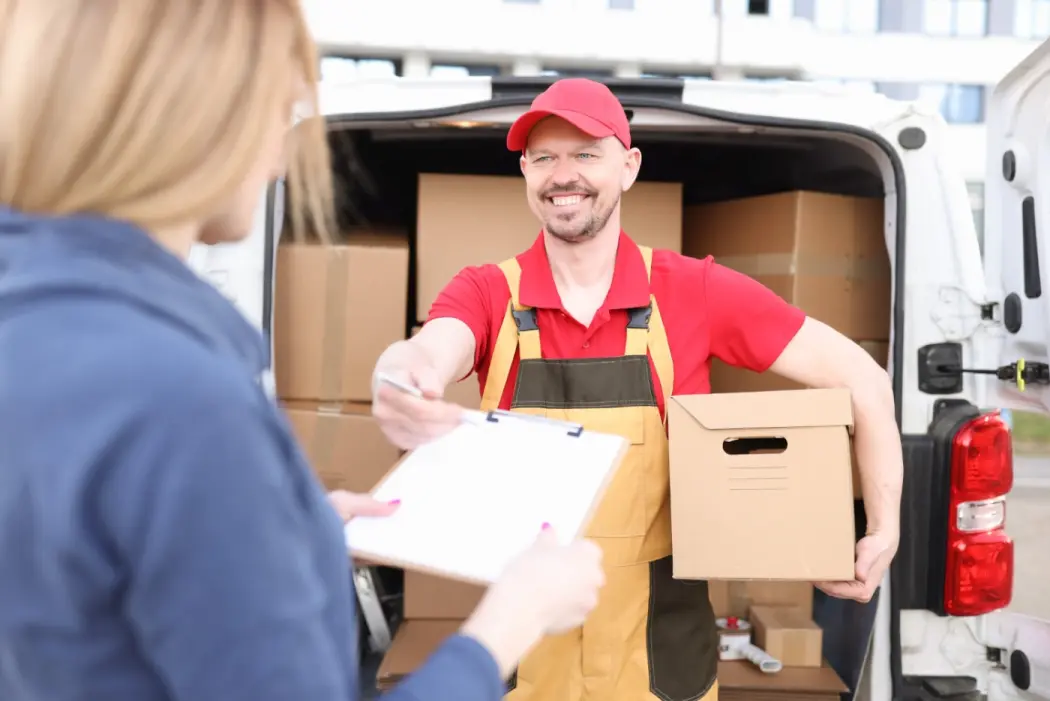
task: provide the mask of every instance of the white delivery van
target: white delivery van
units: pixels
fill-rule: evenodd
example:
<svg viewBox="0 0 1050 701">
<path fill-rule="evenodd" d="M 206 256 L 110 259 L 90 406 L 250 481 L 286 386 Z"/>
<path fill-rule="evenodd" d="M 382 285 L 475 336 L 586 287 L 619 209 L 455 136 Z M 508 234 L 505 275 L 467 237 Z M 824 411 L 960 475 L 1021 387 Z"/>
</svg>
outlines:
<svg viewBox="0 0 1050 701">
<path fill-rule="evenodd" d="M 1050 622 L 1006 612 L 1013 586 L 1013 551 L 1004 499 L 1013 482 L 1009 429 L 985 408 L 1000 407 L 1045 411 L 1050 404 L 1050 236 L 1050 45 L 1044 45 L 999 84 L 989 103 L 984 258 L 979 250 L 965 185 L 946 144 L 944 123 L 938 115 L 876 95 L 847 94 L 808 84 L 759 84 L 657 79 L 608 81 L 630 114 L 634 137 L 644 152 L 643 178 L 684 182 L 687 194 L 717 200 L 781 188 L 880 196 L 885 200 L 885 242 L 893 273 L 893 306 L 889 365 L 904 449 L 905 474 L 900 551 L 875 601 L 867 606 L 818 596 L 815 617 L 825 630 L 825 656 L 859 699 L 988 699 L 992 701 L 1050 699 Z M 504 149 L 505 130 L 552 78 L 374 79 L 322 87 L 322 110 L 329 123 L 341 193 L 341 217 L 367 220 L 414 211 L 415 171 L 514 175 L 518 164 Z M 256 233 L 246 242 L 195 254 L 194 263 L 265 329 L 270 325 L 274 254 L 284 197 L 278 186 L 261 203 Z M 677 151 L 674 160 L 650 157 L 658 149 Z M 680 164 L 674 171 L 656 172 L 661 161 Z"/>
</svg>

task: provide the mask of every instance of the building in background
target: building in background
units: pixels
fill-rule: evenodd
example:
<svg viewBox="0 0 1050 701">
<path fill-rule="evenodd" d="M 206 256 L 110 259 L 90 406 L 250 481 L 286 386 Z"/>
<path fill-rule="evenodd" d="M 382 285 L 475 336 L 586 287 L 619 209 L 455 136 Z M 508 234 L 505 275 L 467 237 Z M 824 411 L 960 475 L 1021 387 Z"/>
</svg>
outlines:
<svg viewBox="0 0 1050 701">
<path fill-rule="evenodd" d="M 969 184 L 979 230 L 983 223 L 983 185 L 985 165 L 984 113 L 992 86 L 1050 34 L 1050 0 L 454 0 L 305 0 L 311 26 L 326 55 L 321 67 L 325 79 L 362 76 L 575 75 L 631 77 L 666 76 L 723 80 L 807 80 L 841 84 L 852 89 L 876 91 L 896 99 L 919 100 L 940 112 L 948 124 L 954 152 Z"/>
</svg>

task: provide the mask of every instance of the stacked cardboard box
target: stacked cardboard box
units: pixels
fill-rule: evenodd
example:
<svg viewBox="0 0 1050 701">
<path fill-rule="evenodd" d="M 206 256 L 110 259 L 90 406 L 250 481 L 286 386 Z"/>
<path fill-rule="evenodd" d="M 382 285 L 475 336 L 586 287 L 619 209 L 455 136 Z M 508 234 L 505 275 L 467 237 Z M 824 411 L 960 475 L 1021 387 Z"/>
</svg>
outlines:
<svg viewBox="0 0 1050 701">
<path fill-rule="evenodd" d="M 371 376 L 377 358 L 388 345 L 405 337 L 408 284 L 409 245 L 404 232 L 353 231 L 335 245 L 289 243 L 280 245 L 277 257 L 274 308 L 274 354 L 277 391 L 302 448 L 327 489 L 368 492 L 398 459 L 399 451 L 387 441 L 370 415 Z"/>
</svg>

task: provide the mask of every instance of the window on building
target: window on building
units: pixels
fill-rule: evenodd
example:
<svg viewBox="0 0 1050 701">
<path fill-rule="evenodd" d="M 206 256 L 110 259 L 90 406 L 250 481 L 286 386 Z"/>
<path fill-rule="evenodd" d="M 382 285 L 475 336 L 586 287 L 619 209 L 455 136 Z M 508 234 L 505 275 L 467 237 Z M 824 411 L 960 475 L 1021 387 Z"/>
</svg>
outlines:
<svg viewBox="0 0 1050 701">
<path fill-rule="evenodd" d="M 454 77 L 485 76 L 494 77 L 502 74 L 502 70 L 500 66 L 483 65 L 463 65 L 441 64 L 433 64 L 430 71 L 430 75 L 436 77 Z"/>
<path fill-rule="evenodd" d="M 555 76 L 564 78 L 569 77 L 577 77 L 590 78 L 599 80 L 612 77 L 614 76 L 613 70 L 581 68 L 548 68 L 540 72 L 541 75 L 550 76 Z"/>
<path fill-rule="evenodd" d="M 877 32 L 879 27 L 879 0 L 815 0 L 814 13 L 814 24 L 819 29 L 830 32 L 849 34 L 869 34 Z"/>
<path fill-rule="evenodd" d="M 640 77 L 645 78 L 672 79 L 692 80 L 703 81 L 708 81 L 712 80 L 711 74 L 683 74 L 671 72 L 643 72 Z"/>
<path fill-rule="evenodd" d="M 362 78 L 377 78 L 394 77 L 401 74 L 400 62 L 387 59 L 369 58 L 358 58 L 334 56 L 321 57 L 320 66 L 321 79 L 332 81 L 347 81 Z"/>
<path fill-rule="evenodd" d="M 608 5 L 609 9 L 618 10 L 634 10 L 634 0 L 608 0 Z"/>
<path fill-rule="evenodd" d="M 968 37 L 982 37 L 987 35 L 988 23 L 988 0 L 924 0 L 924 29 L 927 34 L 941 36 Z"/>
<path fill-rule="evenodd" d="M 747 7 L 747 13 L 751 15 L 768 15 L 770 12 L 770 0 L 748 0 Z"/>
<path fill-rule="evenodd" d="M 1022 38 L 1043 40 L 1050 36 L 1050 0 L 1015 0 L 1015 20 L 1014 31 L 1015 35 Z"/>
<path fill-rule="evenodd" d="M 979 124 L 984 121 L 985 103 L 985 90 L 983 86 L 972 85 L 948 84 L 946 85 L 922 85 L 919 90 L 919 100 L 939 110 L 947 122 L 955 124 Z"/>
</svg>

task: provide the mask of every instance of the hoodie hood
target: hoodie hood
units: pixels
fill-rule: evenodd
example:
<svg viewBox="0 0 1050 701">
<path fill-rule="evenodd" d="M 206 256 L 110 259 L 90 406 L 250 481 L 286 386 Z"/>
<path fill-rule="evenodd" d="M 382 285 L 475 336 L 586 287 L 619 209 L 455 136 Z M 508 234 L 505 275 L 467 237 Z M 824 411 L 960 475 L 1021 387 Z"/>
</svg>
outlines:
<svg viewBox="0 0 1050 701">
<path fill-rule="evenodd" d="M 260 332 L 254 328 L 235 306 L 189 268 L 187 264 L 156 243 L 147 233 L 129 223 L 88 215 L 57 217 L 31 215 L 0 206 L 0 322 L 13 315 L 31 312 L 34 308 L 59 299 L 96 297 L 123 302 L 162 323 L 170 324 L 214 349 L 243 363 L 254 378 L 260 376 L 269 366 L 268 349 Z"/>
</svg>

